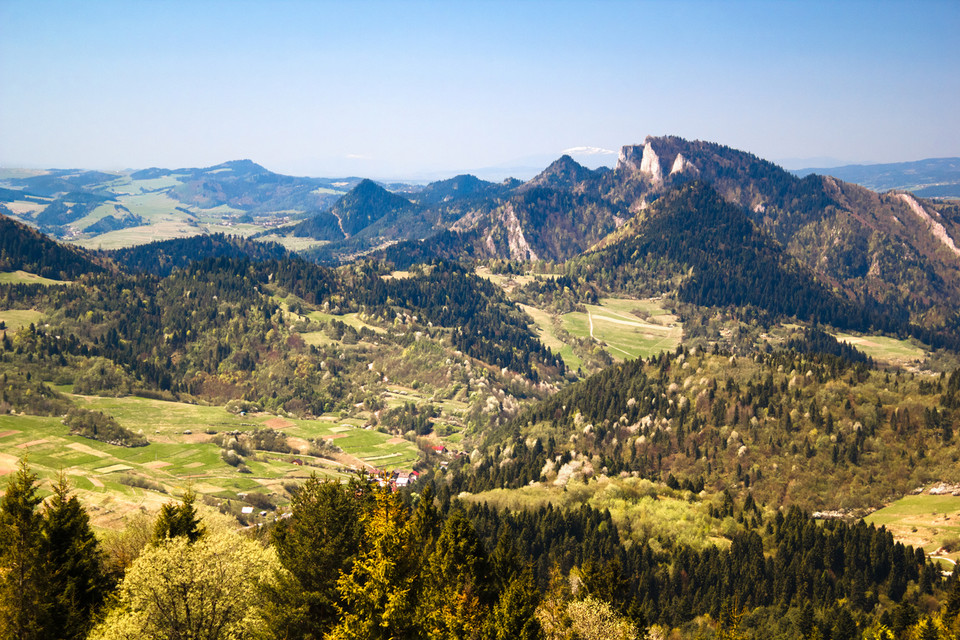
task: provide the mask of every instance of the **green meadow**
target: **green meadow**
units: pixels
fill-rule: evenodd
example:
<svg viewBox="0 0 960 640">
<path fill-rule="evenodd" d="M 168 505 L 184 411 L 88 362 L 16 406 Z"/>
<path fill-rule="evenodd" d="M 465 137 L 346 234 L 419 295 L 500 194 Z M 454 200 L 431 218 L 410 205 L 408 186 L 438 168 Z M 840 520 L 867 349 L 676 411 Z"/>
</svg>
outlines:
<svg viewBox="0 0 960 640">
<path fill-rule="evenodd" d="M 59 417 L 0 415 L 0 475 L 11 473 L 24 455 L 32 469 L 44 480 L 44 489 L 62 470 L 88 506 L 97 526 L 118 527 L 127 514 L 142 509 L 152 511 L 190 487 L 209 501 L 239 500 L 245 492 L 271 493 L 280 504 L 289 498 L 283 484 L 300 481 L 314 472 L 329 477 L 344 477 L 360 467 L 386 469 L 411 468 L 419 453 L 414 443 L 366 428 L 361 420 L 342 420 L 328 415 L 315 420 L 288 419 L 268 414 L 235 415 L 218 406 L 206 406 L 133 397 L 110 398 L 87 396 L 72 396 L 78 405 L 110 414 L 124 427 L 145 435 L 150 445 L 129 449 L 71 435 Z M 267 428 L 282 430 L 294 452 L 290 454 L 259 451 L 244 460 L 251 473 L 244 473 L 222 461 L 220 448 L 213 440 L 217 433 Z M 308 440 L 315 438 L 330 439 L 344 451 L 332 460 L 307 456 Z M 304 467 L 293 464 L 295 459 L 305 462 Z"/>
<path fill-rule="evenodd" d="M 43 316 L 42 312 L 34 310 L 0 310 L 0 321 L 4 322 L 5 329 L 14 332 L 25 326 L 27 326 L 32 323 L 37 323 Z"/>
<path fill-rule="evenodd" d="M 833 336 L 839 341 L 848 343 L 871 357 L 878 362 L 893 364 L 901 366 L 917 365 L 929 356 L 929 352 L 912 340 L 902 340 L 885 336 L 871 335 L 865 336 L 846 333 L 837 333 Z"/>
<path fill-rule="evenodd" d="M 943 556 L 954 561 L 960 560 L 960 496 L 920 494 L 905 496 L 884 508 L 874 512 L 865 518 L 867 523 L 886 527 L 899 541 L 923 548 L 928 554 L 946 545 L 953 550 Z"/>
<path fill-rule="evenodd" d="M 682 337 L 682 328 L 677 319 L 657 304 L 656 300 L 636 300 L 616 298 L 605 298 L 600 300 L 601 305 L 585 305 L 588 312 L 572 312 L 562 316 L 563 328 L 574 336 L 582 338 L 591 337 L 601 342 L 615 359 L 620 360 L 648 357 L 662 351 L 675 349 Z"/>
</svg>

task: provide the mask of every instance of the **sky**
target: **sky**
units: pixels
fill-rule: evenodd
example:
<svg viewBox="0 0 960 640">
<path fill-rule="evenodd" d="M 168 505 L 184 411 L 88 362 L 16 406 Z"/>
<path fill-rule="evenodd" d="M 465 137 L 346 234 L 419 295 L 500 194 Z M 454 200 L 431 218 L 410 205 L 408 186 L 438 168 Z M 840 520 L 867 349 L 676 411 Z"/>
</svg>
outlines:
<svg viewBox="0 0 960 640">
<path fill-rule="evenodd" d="M 0 167 L 102 169 L 199 167 L 247 157 L 276 172 L 298 175 L 418 179 L 472 172 L 488 176 L 526 173 L 568 152 L 589 166 L 614 163 L 621 145 L 642 143 L 646 135 L 675 135 L 725 144 L 793 168 L 854 163 L 896 162 L 960 154 L 960 1 L 869 1 L 565 1 L 499 0 L 426 2 L 214 1 L 0 0 Z"/>
</svg>

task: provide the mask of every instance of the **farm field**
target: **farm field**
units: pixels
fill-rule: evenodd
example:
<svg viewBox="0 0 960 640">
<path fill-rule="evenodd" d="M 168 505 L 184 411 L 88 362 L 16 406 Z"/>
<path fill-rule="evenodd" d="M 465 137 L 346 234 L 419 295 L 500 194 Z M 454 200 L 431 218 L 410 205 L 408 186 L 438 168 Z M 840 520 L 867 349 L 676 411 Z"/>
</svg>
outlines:
<svg viewBox="0 0 960 640">
<path fill-rule="evenodd" d="M 600 305 L 585 305 L 588 312 L 572 312 L 562 316 L 563 327 L 572 335 L 583 338 L 591 337 L 605 344 L 611 356 L 618 360 L 648 357 L 666 350 L 673 350 L 679 343 L 682 336 L 682 328 L 675 318 L 657 304 L 656 300 L 637 300 L 614 298 L 603 298 Z"/>
<path fill-rule="evenodd" d="M 113 231 L 96 236 L 92 238 L 78 240 L 75 244 L 90 249 L 118 249 L 141 244 L 146 244 L 155 241 L 189 237 L 203 233 L 202 229 L 184 222 L 171 220 L 163 222 Z"/>
<path fill-rule="evenodd" d="M 362 422 L 326 416 L 316 420 L 292 420 L 268 414 L 235 415 L 218 406 L 205 406 L 133 397 L 109 398 L 86 396 L 73 396 L 79 406 L 108 413 L 125 427 L 146 436 L 150 445 L 129 449 L 71 435 L 58 417 L 0 415 L 0 476 L 13 471 L 24 454 L 31 468 L 45 481 L 53 480 L 62 469 L 87 506 L 97 527 L 121 527 L 123 516 L 141 509 L 152 511 L 190 487 L 209 501 L 237 500 L 249 492 L 272 494 L 278 503 L 289 499 L 282 484 L 307 477 L 313 472 L 330 477 L 342 477 L 352 468 L 383 469 L 410 468 L 419 455 L 415 444 L 362 426 Z M 267 428 L 282 430 L 295 453 L 288 454 L 260 451 L 244 460 L 251 473 L 242 473 L 222 460 L 220 447 L 213 441 L 216 433 Z M 304 455 L 312 438 L 330 439 L 344 451 L 332 460 Z M 293 465 L 294 458 L 305 462 L 304 466 Z"/>
<path fill-rule="evenodd" d="M 956 561 L 960 560 L 960 496 L 919 494 L 906 496 L 882 509 L 874 512 L 865 518 L 866 523 L 886 527 L 897 539 L 905 544 L 920 546 L 929 554 L 946 545 L 959 547 L 939 557 Z"/>
<path fill-rule="evenodd" d="M 884 336 L 870 335 L 866 336 L 843 333 L 837 333 L 833 336 L 839 341 L 848 343 L 869 356 L 878 362 L 896 365 L 906 368 L 915 367 L 929 356 L 929 352 L 911 340 L 901 340 Z"/>
</svg>

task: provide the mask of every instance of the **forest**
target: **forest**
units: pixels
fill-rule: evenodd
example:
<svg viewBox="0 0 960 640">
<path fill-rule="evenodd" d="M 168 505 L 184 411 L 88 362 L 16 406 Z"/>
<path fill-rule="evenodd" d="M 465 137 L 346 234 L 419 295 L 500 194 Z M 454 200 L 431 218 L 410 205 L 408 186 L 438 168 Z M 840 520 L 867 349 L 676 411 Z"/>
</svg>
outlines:
<svg viewBox="0 0 960 640">
<path fill-rule="evenodd" d="M 949 565 L 960 551 L 951 492 L 960 491 L 959 313 L 947 303 L 954 277 L 942 246 L 893 244 L 885 215 L 904 214 L 899 198 L 876 197 L 818 176 L 798 180 L 770 163 L 717 145 L 666 138 L 652 141 L 663 160 L 682 157 L 666 179 L 628 166 L 593 172 L 564 157 L 528 183 L 488 183 L 464 176 L 401 194 L 364 180 L 335 204 L 278 231 L 320 239 L 301 255 L 257 239 L 211 234 L 107 251 L 87 251 L 54 242 L 25 225 L 0 216 L 0 567 L 0 638 L 115 638 L 711 639 L 932 640 L 960 637 L 960 581 Z M 230 178 L 226 196 L 255 212 L 275 200 L 331 200 L 323 185 L 271 177 L 257 199 L 246 198 L 242 182 L 266 171 L 243 161 L 212 171 L 197 170 L 174 190 L 180 204 L 214 201 L 220 173 Z M 106 201 L 104 196 L 49 180 L 51 204 L 41 222 L 62 226 Z M 910 498 L 923 499 L 929 523 L 876 515 Z M 818 243 L 830 234 L 843 248 Z"/>
</svg>

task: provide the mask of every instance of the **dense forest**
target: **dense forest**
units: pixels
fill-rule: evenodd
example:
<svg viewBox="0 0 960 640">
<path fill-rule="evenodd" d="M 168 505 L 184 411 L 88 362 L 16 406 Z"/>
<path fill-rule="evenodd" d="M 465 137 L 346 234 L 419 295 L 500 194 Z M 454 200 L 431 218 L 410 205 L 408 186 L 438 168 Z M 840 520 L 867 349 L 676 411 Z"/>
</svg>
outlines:
<svg viewBox="0 0 960 640">
<path fill-rule="evenodd" d="M 471 491 L 523 486 L 535 480 L 563 485 L 572 479 L 603 475 L 633 475 L 693 490 L 739 488 L 770 504 L 793 504 L 812 510 L 831 508 L 862 509 L 934 481 L 958 482 L 954 431 L 960 417 L 952 407 L 955 388 L 960 384 L 960 372 L 931 381 L 882 371 L 829 354 L 784 351 L 747 357 L 691 352 L 682 348 L 676 353 L 615 365 L 527 409 L 505 425 L 488 433 L 488 455 L 474 461 L 458 479 L 458 488 Z"/>
<path fill-rule="evenodd" d="M 310 478 L 294 494 L 290 515 L 252 536 L 227 529 L 215 518 L 201 518 L 192 493 L 166 504 L 154 520 L 140 520 L 101 543 L 93 535 L 87 515 L 62 478 L 50 500 L 42 507 L 35 475 L 22 463 L 0 503 L 0 564 L 0 618 L 5 636 L 20 638 L 232 638 L 614 638 L 667 637 L 671 630 L 729 638 L 863 638 L 953 638 L 960 624 L 960 586 L 955 578 L 945 580 L 920 552 L 895 542 L 889 532 L 862 524 L 816 523 L 796 507 L 785 512 L 762 509 L 749 495 L 742 505 L 728 499 L 719 508 L 738 522 L 726 547 L 693 548 L 630 543 L 622 538 L 609 514 L 586 507 L 574 510 L 544 509 L 512 513 L 453 500 L 442 477 L 418 494 L 391 493 L 361 474 L 347 484 Z"/>
</svg>

